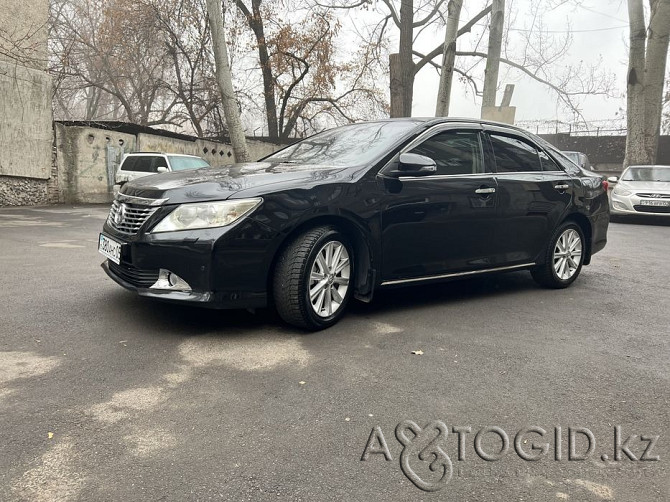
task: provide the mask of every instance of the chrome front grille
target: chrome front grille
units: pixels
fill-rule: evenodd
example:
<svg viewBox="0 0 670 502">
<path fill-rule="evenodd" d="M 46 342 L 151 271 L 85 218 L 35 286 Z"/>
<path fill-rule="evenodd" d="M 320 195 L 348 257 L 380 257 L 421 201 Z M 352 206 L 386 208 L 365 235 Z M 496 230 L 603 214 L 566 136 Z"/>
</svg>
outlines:
<svg viewBox="0 0 670 502">
<path fill-rule="evenodd" d="M 669 199 L 670 199 L 670 194 L 649 193 L 636 193 L 636 196 L 644 198 Z"/>
<path fill-rule="evenodd" d="M 115 199 L 112 204 L 108 218 L 108 222 L 110 226 L 119 232 L 129 235 L 136 235 L 146 220 L 159 208 L 148 206 L 123 202 Z"/>
</svg>

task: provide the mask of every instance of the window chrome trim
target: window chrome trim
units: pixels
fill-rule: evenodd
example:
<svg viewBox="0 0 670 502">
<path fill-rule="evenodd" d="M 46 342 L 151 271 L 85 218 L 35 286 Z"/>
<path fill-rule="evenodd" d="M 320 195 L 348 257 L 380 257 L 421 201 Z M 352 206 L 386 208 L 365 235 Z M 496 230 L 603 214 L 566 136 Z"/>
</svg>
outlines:
<svg viewBox="0 0 670 502">
<path fill-rule="evenodd" d="M 413 176 L 401 176 L 396 178 L 403 181 L 424 180 L 448 179 L 457 178 L 485 177 L 489 178 L 493 178 L 495 175 L 495 173 L 472 173 L 470 174 L 453 174 L 449 175 L 445 174 L 441 175 L 435 175 Z"/>
<path fill-rule="evenodd" d="M 519 265 L 499 267 L 487 269 L 454 273 L 420 277 L 407 279 L 400 279 L 381 282 L 381 286 L 402 284 L 415 282 L 419 282 L 438 279 L 461 277 L 475 275 L 492 272 L 507 271 L 535 266 L 535 263 L 528 263 Z"/>
<path fill-rule="evenodd" d="M 158 199 L 153 199 L 134 196 L 118 193 L 115 200 L 122 202 L 140 205 L 149 206 L 158 206 L 162 205 L 169 200 L 168 198 Z"/>
</svg>

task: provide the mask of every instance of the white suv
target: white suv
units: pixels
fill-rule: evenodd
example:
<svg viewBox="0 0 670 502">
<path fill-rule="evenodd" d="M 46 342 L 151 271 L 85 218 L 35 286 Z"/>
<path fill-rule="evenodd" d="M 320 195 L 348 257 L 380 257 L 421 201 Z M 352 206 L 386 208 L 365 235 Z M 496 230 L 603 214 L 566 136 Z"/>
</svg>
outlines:
<svg viewBox="0 0 670 502">
<path fill-rule="evenodd" d="M 152 174 L 201 168 L 210 167 L 207 161 L 199 157 L 190 155 L 141 152 L 127 154 L 124 158 L 116 173 L 115 182 L 119 186 L 129 181 Z"/>
</svg>

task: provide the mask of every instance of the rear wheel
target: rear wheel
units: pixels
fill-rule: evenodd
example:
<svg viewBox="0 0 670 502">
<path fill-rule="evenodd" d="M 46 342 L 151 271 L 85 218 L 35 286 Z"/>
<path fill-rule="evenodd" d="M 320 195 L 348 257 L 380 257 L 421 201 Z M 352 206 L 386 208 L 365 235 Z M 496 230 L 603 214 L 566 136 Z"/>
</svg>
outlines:
<svg viewBox="0 0 670 502">
<path fill-rule="evenodd" d="M 353 250 L 348 239 L 335 228 L 330 226 L 323 226 L 309 230 L 298 237 L 284 250 L 275 267 L 273 281 L 273 294 L 277 311 L 284 321 L 295 326 L 312 330 L 323 329 L 333 325 L 342 317 L 353 291 Z"/>
<path fill-rule="evenodd" d="M 542 286 L 558 289 L 567 287 L 575 281 L 581 270 L 584 259 L 585 244 L 583 231 L 575 222 L 566 222 L 557 229 L 550 241 L 544 263 L 531 270 L 532 277 Z"/>
</svg>

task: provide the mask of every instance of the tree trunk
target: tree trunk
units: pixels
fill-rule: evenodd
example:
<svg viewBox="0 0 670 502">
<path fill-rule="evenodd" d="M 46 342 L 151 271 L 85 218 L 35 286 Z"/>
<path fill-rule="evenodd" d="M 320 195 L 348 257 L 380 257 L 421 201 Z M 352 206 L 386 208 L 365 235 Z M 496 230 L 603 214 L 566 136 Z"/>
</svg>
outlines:
<svg viewBox="0 0 670 502">
<path fill-rule="evenodd" d="M 212 36 L 213 50 L 215 58 L 216 78 L 222 97 L 222 103 L 227 126 L 236 162 L 248 162 L 249 158 L 244 131 L 241 122 L 238 102 L 235 95 L 233 86 L 223 22 L 223 17 L 221 0 L 206 0 L 207 9 Z"/>
<path fill-rule="evenodd" d="M 650 0 L 651 7 L 649 29 L 645 27 L 643 0 L 628 0 L 628 7 L 630 26 L 630 39 L 627 93 L 627 126 L 626 153 L 623 167 L 636 164 L 652 164 L 656 162 L 662 110 L 663 91 L 665 80 L 665 72 L 670 31 L 670 0 Z"/>
<path fill-rule="evenodd" d="M 448 17 L 446 26 L 444 48 L 439 87 L 438 92 L 435 117 L 445 117 L 449 115 L 450 97 L 453 79 L 455 61 L 456 45 L 460 16 L 463 0 L 450 0 L 448 6 Z"/>
<path fill-rule="evenodd" d="M 414 15 L 413 0 L 401 0 L 400 17 L 400 34 L 399 47 L 401 91 L 402 95 L 402 117 L 411 117 L 412 111 L 414 73 L 412 52 L 413 40 L 413 29 Z"/>
<path fill-rule="evenodd" d="M 670 0 L 656 0 L 651 2 L 652 7 L 649 28 L 647 38 L 647 45 L 645 62 L 644 93 L 645 121 L 645 149 L 651 162 L 655 164 L 657 157 L 661 122 L 664 84 L 670 34 Z"/>
<path fill-rule="evenodd" d="M 390 79 L 390 117 L 394 118 L 403 117 L 403 100 L 401 74 L 400 54 L 395 53 L 389 55 Z"/>
<path fill-rule="evenodd" d="M 271 138 L 280 138 L 278 123 L 277 107 L 275 97 L 275 83 L 266 39 L 264 31 L 264 22 L 260 8 L 262 0 L 252 0 L 251 12 L 242 0 L 236 0 L 236 4 L 240 10 L 245 16 L 250 27 L 254 33 L 257 45 L 260 65 L 263 82 L 263 90 L 268 130 L 268 136 Z"/>
<path fill-rule="evenodd" d="M 496 106 L 496 96 L 502 44 L 505 3 L 505 0 L 493 0 L 492 4 L 491 19 L 489 34 L 488 54 L 487 58 L 483 91 L 482 107 L 491 107 Z"/>
<path fill-rule="evenodd" d="M 629 53 L 627 85 L 627 128 L 626 151 L 624 166 L 640 163 L 645 164 L 651 163 L 646 155 L 644 134 L 645 124 L 644 89 L 646 46 L 646 27 L 644 17 L 643 0 L 628 0 L 629 26 Z"/>
</svg>

